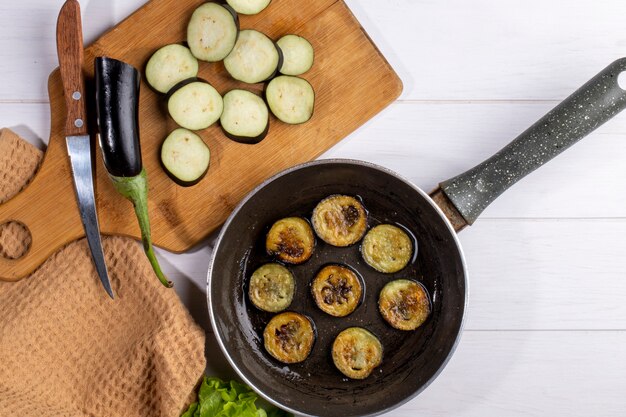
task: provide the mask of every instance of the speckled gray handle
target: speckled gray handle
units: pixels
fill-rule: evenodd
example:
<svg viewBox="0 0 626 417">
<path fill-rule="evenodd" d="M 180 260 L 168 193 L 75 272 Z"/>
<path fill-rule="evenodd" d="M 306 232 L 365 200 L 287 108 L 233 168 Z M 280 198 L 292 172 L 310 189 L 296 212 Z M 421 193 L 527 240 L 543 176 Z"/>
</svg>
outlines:
<svg viewBox="0 0 626 417">
<path fill-rule="evenodd" d="M 603 124 L 626 107 L 626 92 L 618 85 L 618 76 L 626 70 L 626 57 L 615 61 L 519 136 L 512 142 L 492 157 L 461 175 L 441 183 L 440 187 L 470 226 L 490 203 L 515 183 L 556 156 Z"/>
</svg>

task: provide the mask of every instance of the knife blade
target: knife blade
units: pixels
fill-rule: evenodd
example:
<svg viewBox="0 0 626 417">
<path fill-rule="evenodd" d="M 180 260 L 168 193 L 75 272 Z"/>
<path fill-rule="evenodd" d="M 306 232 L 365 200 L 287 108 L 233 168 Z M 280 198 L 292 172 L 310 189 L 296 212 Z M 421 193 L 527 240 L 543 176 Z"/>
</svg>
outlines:
<svg viewBox="0 0 626 417">
<path fill-rule="evenodd" d="M 80 6 L 77 0 L 67 0 L 60 11 L 57 23 L 57 51 L 67 110 L 67 117 L 65 129 L 67 146 L 73 177 L 78 207 L 95 268 L 102 284 L 110 297 L 114 297 L 109 279 L 101 242 L 96 208 L 93 171 L 92 146 L 87 124 L 87 117 L 84 79 L 82 70 L 83 60 L 83 42 Z"/>
</svg>

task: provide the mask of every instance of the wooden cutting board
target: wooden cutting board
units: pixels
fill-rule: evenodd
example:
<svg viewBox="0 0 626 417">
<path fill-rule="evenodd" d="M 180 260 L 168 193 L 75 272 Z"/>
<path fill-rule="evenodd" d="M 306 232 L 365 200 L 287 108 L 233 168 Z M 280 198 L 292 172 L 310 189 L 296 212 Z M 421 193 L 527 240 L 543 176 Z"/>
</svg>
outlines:
<svg viewBox="0 0 626 417">
<path fill-rule="evenodd" d="M 163 96 L 154 92 L 143 81 L 140 104 L 140 124 L 143 161 L 148 174 L 150 187 L 149 200 L 153 239 L 156 245 L 174 252 L 182 252 L 192 247 L 219 227 L 242 198 L 263 180 L 288 167 L 314 159 L 371 118 L 398 97 L 403 87 L 400 79 L 374 45 L 342 0 L 274 0 L 266 10 L 256 16 L 240 16 L 241 29 L 254 28 L 276 39 L 285 34 L 294 33 L 306 37 L 314 46 L 316 58 L 313 68 L 303 76 L 312 84 L 316 92 L 315 114 L 309 123 L 291 127 L 272 118 L 269 135 L 258 145 L 237 144 L 224 136 L 217 125 L 199 132 L 212 151 L 211 167 L 205 178 L 198 184 L 189 188 L 180 187 L 170 180 L 159 165 L 159 150 L 161 142 L 176 126 L 164 110 Z M 65 108 L 58 69 L 51 74 L 48 84 L 51 110 L 51 131 L 49 145 L 41 167 L 31 184 L 17 196 L 0 206 L 0 223 L 17 220 L 27 226 L 32 236 L 32 243 L 28 252 L 18 260 L 0 259 L 0 280 L 16 280 L 29 274 L 60 247 L 84 235 L 75 199 L 64 136 Z M 84 70 L 89 80 L 93 75 L 93 58 L 105 55 L 128 62 L 142 71 L 150 55 L 162 45 L 185 41 L 187 23 L 193 11 L 204 0 L 152 0 L 86 49 Z M 140 234 L 131 205 L 114 191 L 103 166 L 100 153 L 96 150 L 97 200 L 101 232 L 110 235 L 123 235 L 139 238 Z M 264 85 L 246 85 L 228 78 L 222 63 L 201 63 L 199 76 L 212 84 L 223 94 L 235 87 L 247 88 L 260 93 Z"/>
</svg>

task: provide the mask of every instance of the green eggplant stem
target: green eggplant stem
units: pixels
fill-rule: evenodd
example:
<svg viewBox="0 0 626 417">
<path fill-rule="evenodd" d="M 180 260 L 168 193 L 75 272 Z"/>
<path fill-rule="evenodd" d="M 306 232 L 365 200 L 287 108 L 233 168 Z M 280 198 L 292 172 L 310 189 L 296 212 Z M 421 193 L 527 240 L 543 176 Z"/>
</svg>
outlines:
<svg viewBox="0 0 626 417">
<path fill-rule="evenodd" d="M 161 269 L 153 248 L 151 237 L 150 223 L 148 211 L 148 188 L 147 175 L 144 168 L 139 175 L 132 177 L 120 177 L 109 175 L 112 181 L 116 190 L 124 197 L 132 202 L 135 210 L 141 232 L 143 247 L 147 257 L 155 273 L 163 285 L 169 288 L 173 286 L 172 282 L 165 277 Z"/>
</svg>

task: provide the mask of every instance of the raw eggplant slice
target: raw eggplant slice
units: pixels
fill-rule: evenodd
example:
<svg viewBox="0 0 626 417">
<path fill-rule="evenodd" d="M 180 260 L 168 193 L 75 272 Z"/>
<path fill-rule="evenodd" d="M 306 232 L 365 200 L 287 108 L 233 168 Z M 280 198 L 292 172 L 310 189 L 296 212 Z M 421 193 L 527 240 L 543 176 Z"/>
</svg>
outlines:
<svg viewBox="0 0 626 417">
<path fill-rule="evenodd" d="M 164 141 L 161 148 L 161 162 L 168 175 L 178 184 L 182 186 L 189 186 L 194 185 L 200 181 L 208 171 L 210 160 L 210 151 L 208 147 L 198 135 L 186 129 L 179 128 L 171 133 Z"/>
<path fill-rule="evenodd" d="M 195 10 L 189 22 L 187 30 L 187 42 L 193 55 L 200 60 L 211 62 L 216 62 L 224 59 L 233 49 L 237 40 L 239 29 L 239 22 L 236 14 L 230 7 L 211 2 L 202 5 Z"/>
<path fill-rule="evenodd" d="M 252 15 L 260 13 L 263 10 L 270 4 L 271 0 L 226 0 L 229 5 L 238 13 L 246 15 Z"/>
<path fill-rule="evenodd" d="M 224 64 L 227 71 L 233 78 L 239 81 L 252 84 L 266 81 L 275 75 L 277 71 L 282 65 L 282 53 L 275 43 L 264 34 L 255 30 L 248 29 L 241 31 L 233 50 L 224 60 Z"/>
<path fill-rule="evenodd" d="M 227 137 L 235 141 L 248 144 L 254 144 L 259 142 L 264 139 L 269 130 L 269 111 L 266 104 L 263 99 L 255 94 L 245 90 L 235 89 L 227 93 L 223 98 L 224 108 L 220 120 L 221 127 Z"/>
<path fill-rule="evenodd" d="M 275 78 L 268 85 L 265 92 L 267 102 L 272 113 L 280 120 L 289 124 L 300 124 L 306 122 L 312 117 L 314 109 L 315 95 L 314 91 L 309 82 L 301 78 L 283 75 Z"/>
<path fill-rule="evenodd" d="M 168 111 L 173 120 L 182 127 L 191 130 L 201 130 L 207 128 L 218 120 L 222 114 L 223 108 L 223 99 L 217 90 L 207 82 L 196 80 L 189 81 L 191 82 L 181 84 L 176 90 L 169 95 L 168 102 Z"/>
<path fill-rule="evenodd" d="M 272 113 L 282 122 L 288 123 L 294 125 L 306 122 L 313 116 L 313 110 L 315 106 L 315 92 L 307 80 L 289 75 L 282 75 L 273 79 L 267 86 L 265 90 L 265 97 Z"/>
<path fill-rule="evenodd" d="M 198 73 L 198 62 L 189 49 L 179 44 L 171 44 L 161 48 L 154 53 L 149 60 L 146 66 L 146 79 L 150 86 L 160 93 L 168 93 L 170 89 L 185 79 L 196 77 Z"/>
<path fill-rule="evenodd" d="M 304 38 L 297 35 L 290 34 L 282 37 L 276 42 L 283 54 L 283 63 L 279 71 L 281 74 L 295 76 L 303 74 L 311 69 L 314 61 L 314 51 L 310 42 Z"/>
</svg>

